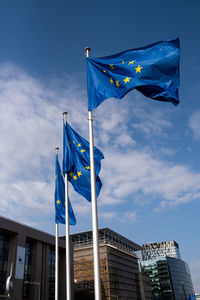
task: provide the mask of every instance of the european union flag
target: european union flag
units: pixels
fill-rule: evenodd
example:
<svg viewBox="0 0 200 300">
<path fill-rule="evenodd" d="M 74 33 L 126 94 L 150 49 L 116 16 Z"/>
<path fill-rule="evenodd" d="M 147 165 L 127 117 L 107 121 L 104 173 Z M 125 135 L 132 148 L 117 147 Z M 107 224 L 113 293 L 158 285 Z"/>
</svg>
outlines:
<svg viewBox="0 0 200 300">
<path fill-rule="evenodd" d="M 192 294 L 189 294 L 188 300 L 196 300 L 196 296 L 193 292 Z"/>
<path fill-rule="evenodd" d="M 65 224 L 65 186 L 62 173 L 61 172 L 60 165 L 58 160 L 58 156 L 56 154 L 55 173 L 55 223 Z M 69 199 L 68 198 L 69 204 L 69 224 L 71 225 L 75 225 L 76 223 L 76 221 L 74 213 Z"/>
<path fill-rule="evenodd" d="M 108 98 L 112 97 L 120 99 L 124 97 L 131 90 L 135 89 L 151 99 L 174 103 L 172 104 L 177 105 L 179 102 L 178 94 L 179 82 L 179 69 L 180 47 L 179 38 L 171 40 L 159 42 L 142 48 L 125 51 L 118 54 L 101 58 L 87 58 L 87 71 L 88 93 L 88 110 L 91 110 L 95 108 Z"/>
<path fill-rule="evenodd" d="M 68 173 L 68 179 L 73 186 L 74 190 L 80 194 L 84 197 L 89 201 L 91 201 L 91 192 L 90 169 L 90 154 L 89 145 L 88 141 L 87 141 L 71 128 L 68 123 L 63 125 L 64 130 L 63 135 L 63 174 Z M 100 179 L 98 175 L 100 171 L 101 167 L 101 161 L 104 157 L 101 151 L 95 147 L 94 148 L 95 169 L 96 177 L 96 192 L 98 198 L 101 188 L 102 184 Z"/>
</svg>

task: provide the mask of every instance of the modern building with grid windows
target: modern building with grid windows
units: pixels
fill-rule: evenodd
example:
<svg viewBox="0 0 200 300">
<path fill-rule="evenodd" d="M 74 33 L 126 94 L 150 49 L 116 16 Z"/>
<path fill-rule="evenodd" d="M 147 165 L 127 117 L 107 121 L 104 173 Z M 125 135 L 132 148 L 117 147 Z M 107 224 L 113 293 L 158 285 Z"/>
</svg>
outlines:
<svg viewBox="0 0 200 300">
<path fill-rule="evenodd" d="M 142 255 L 143 259 L 141 263 L 141 269 L 148 274 L 151 280 L 151 286 L 152 290 L 153 300 L 183 300 L 188 299 L 189 294 L 194 292 L 189 267 L 187 263 L 181 260 L 178 243 L 174 241 L 170 241 L 168 242 L 151 243 L 143 245 Z"/>
<path fill-rule="evenodd" d="M 166 257 L 164 256 L 173 257 L 179 259 L 181 259 L 178 242 L 177 244 L 174 240 L 171 241 L 161 242 L 144 244 L 143 246 L 142 257 L 143 255 L 143 260 L 152 260 L 157 258 L 158 257 Z"/>
</svg>

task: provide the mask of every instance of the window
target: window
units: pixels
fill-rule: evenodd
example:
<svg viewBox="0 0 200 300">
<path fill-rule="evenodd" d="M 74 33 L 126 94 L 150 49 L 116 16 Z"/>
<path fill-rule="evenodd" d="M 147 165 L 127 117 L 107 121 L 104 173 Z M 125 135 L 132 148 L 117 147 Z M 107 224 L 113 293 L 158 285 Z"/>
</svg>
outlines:
<svg viewBox="0 0 200 300">
<path fill-rule="evenodd" d="M 26 243 L 25 255 L 25 259 L 24 274 L 24 278 L 23 295 L 24 297 L 28 297 L 30 292 L 30 285 L 28 283 L 24 283 L 28 281 L 31 282 L 31 269 L 32 253 L 32 244 L 29 242 Z"/>
<path fill-rule="evenodd" d="M 48 283 L 48 291 L 49 293 L 48 300 L 54 300 L 55 298 L 55 251 L 54 249 L 50 249 L 49 256 L 49 266 Z"/>
<path fill-rule="evenodd" d="M 0 234 L 0 294 L 4 294 L 6 282 L 7 265 L 8 261 L 9 245 L 9 238 L 5 236 L 2 234 Z"/>
</svg>

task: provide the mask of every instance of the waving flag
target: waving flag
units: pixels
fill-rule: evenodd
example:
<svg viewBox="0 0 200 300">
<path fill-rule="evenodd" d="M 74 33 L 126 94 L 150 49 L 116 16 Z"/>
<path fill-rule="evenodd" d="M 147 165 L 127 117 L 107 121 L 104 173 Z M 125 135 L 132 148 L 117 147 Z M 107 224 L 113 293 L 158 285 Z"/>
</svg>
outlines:
<svg viewBox="0 0 200 300">
<path fill-rule="evenodd" d="M 62 173 L 61 172 L 60 165 L 58 160 L 58 156 L 56 154 L 55 173 L 55 223 L 65 224 L 65 186 Z M 70 202 L 68 199 L 69 203 L 69 224 L 71 225 L 75 225 L 76 223 L 76 221 L 75 216 Z"/>
<path fill-rule="evenodd" d="M 108 98 L 112 97 L 121 99 L 131 90 L 135 89 L 151 99 L 174 103 L 172 104 L 177 105 L 179 102 L 178 94 L 179 82 L 179 65 L 180 51 L 179 38 L 167 41 L 162 41 L 146 47 L 125 51 L 114 55 L 101 58 L 87 58 L 87 71 L 88 93 L 88 110 L 91 110 L 95 108 Z"/>
<path fill-rule="evenodd" d="M 73 186 L 74 190 L 80 194 L 84 197 L 89 201 L 91 201 L 91 195 L 90 172 L 90 154 L 89 145 L 88 141 L 87 141 L 71 128 L 67 122 L 66 126 L 64 123 L 63 126 L 64 130 L 63 135 L 63 174 L 68 173 L 68 179 Z M 94 148 L 95 169 L 96 179 L 96 193 L 98 198 L 101 188 L 102 184 L 100 179 L 98 175 L 100 171 L 101 167 L 101 161 L 104 157 L 101 151 L 95 147 Z"/>
</svg>

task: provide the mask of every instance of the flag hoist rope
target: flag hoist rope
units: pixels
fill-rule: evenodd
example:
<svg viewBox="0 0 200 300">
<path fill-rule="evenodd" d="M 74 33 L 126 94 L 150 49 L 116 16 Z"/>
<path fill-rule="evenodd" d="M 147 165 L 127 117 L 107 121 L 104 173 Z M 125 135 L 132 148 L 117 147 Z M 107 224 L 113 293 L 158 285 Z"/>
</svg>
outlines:
<svg viewBox="0 0 200 300">
<path fill-rule="evenodd" d="M 94 151 L 94 147 L 93 126 L 93 118 L 92 111 L 88 111 L 89 131 L 90 153 L 90 166 L 91 184 L 91 188 L 92 210 L 92 216 L 93 238 L 93 246 L 94 268 L 94 272 L 95 294 L 95 300 L 100 300 L 102 299 L 101 294 L 101 290 L 100 269 L 100 262 L 99 249 L 98 228 L 98 212 L 97 207 L 96 186 L 96 181 L 95 168 Z M 86 57 L 89 57 L 90 49 L 91 48 L 86 47 L 85 50 Z"/>
<path fill-rule="evenodd" d="M 58 243 L 59 235 L 59 225 L 60 224 L 56 223 L 56 230 L 55 247 L 55 251 L 56 249 L 55 254 L 55 300 L 58 300 L 59 298 L 59 283 L 58 285 L 59 281 L 59 247 Z M 59 148 L 57 147 L 55 148 L 56 152 L 57 157 L 58 155 Z"/>
<path fill-rule="evenodd" d="M 70 237 L 69 218 L 69 210 L 68 191 L 68 176 L 66 172 L 65 177 L 65 214 L 66 232 L 66 298 L 67 300 L 71 300 L 72 299 L 71 282 L 71 273 L 70 254 Z M 64 121 L 65 126 L 67 122 L 67 112 L 64 112 L 63 115 Z"/>
</svg>

